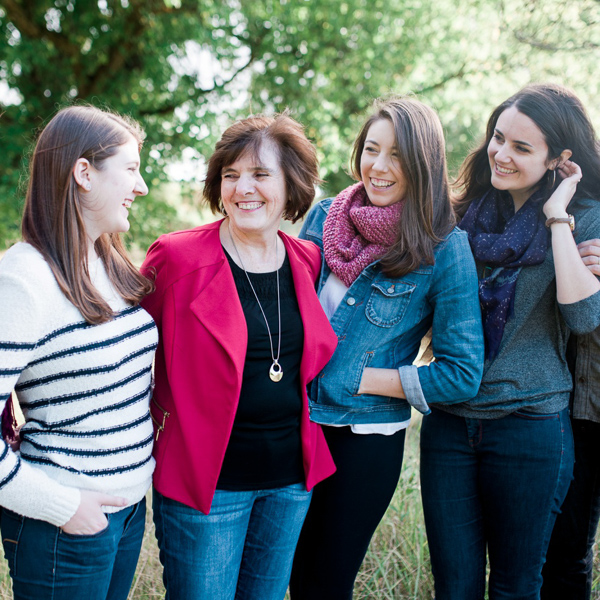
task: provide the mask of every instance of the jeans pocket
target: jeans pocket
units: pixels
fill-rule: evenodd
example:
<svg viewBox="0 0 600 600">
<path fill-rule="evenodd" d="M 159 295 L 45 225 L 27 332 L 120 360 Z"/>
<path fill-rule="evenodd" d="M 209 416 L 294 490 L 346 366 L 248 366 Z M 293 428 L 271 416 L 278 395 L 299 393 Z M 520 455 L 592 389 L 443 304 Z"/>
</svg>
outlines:
<svg viewBox="0 0 600 600">
<path fill-rule="evenodd" d="M 556 419 L 557 421 L 560 417 L 560 413 L 556 412 L 548 413 L 533 413 L 522 410 L 519 410 L 512 413 L 515 417 L 527 420 L 536 421 L 546 421 Z"/>
<path fill-rule="evenodd" d="M 110 514 L 105 514 L 107 521 L 106 526 L 101 530 L 95 533 L 91 534 L 71 534 L 66 532 L 60 527 L 60 535 L 66 538 L 76 540 L 84 540 L 98 538 L 107 533 L 110 527 Z"/>
<path fill-rule="evenodd" d="M 301 500 L 312 497 L 312 489 L 308 491 L 304 482 L 300 482 L 302 483 L 291 484 L 280 489 L 291 497 L 297 498 Z"/>
<path fill-rule="evenodd" d="M 14 575 L 16 567 L 16 559 L 17 551 L 21 536 L 24 521 L 24 517 L 5 508 L 1 508 L 1 527 L 2 541 L 5 557 L 8 563 L 11 574 Z"/>
</svg>

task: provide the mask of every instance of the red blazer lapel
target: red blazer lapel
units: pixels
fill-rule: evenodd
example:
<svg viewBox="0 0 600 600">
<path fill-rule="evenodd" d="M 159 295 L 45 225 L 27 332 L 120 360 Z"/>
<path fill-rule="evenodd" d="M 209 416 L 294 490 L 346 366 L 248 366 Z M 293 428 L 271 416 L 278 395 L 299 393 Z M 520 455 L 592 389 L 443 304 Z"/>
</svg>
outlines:
<svg viewBox="0 0 600 600">
<path fill-rule="evenodd" d="M 225 352 L 232 360 L 241 376 L 243 371 L 247 345 L 247 326 L 230 268 L 225 257 L 223 257 L 223 262 L 212 278 L 202 290 L 190 304 L 190 309 L 206 329 L 223 348 Z"/>
</svg>

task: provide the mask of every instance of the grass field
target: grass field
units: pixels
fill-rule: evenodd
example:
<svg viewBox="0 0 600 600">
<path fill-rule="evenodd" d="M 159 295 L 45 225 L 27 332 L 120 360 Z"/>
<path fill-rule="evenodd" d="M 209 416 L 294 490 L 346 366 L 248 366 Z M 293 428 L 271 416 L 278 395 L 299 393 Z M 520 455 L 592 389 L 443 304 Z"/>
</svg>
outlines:
<svg viewBox="0 0 600 600">
<path fill-rule="evenodd" d="M 403 469 L 399 486 L 385 517 L 375 535 L 355 586 L 355 600 L 428 600 L 433 599 L 433 589 L 425 531 L 421 507 L 418 468 L 418 438 L 420 421 L 417 417 L 409 429 Z M 161 570 L 152 522 L 149 514 L 144 542 L 135 579 L 128 600 L 146 600 L 162 598 L 164 594 L 161 578 Z M 0 564 L 0 599 L 11 599 L 12 595 L 6 562 L 2 560 Z M 600 600 L 600 584 L 598 572 L 596 567 L 593 600 Z"/>
</svg>

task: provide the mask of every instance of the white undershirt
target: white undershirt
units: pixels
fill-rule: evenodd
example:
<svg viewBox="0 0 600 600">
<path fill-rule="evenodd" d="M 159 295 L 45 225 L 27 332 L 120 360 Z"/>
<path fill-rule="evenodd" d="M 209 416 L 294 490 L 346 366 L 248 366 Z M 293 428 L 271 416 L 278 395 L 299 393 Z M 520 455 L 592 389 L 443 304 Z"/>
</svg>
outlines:
<svg viewBox="0 0 600 600">
<path fill-rule="evenodd" d="M 319 295 L 319 299 L 323 309 L 330 321 L 349 288 L 333 273 L 330 273 Z M 359 424 L 351 424 L 350 426 L 353 433 L 362 434 L 371 434 L 392 435 L 397 432 L 408 427 L 410 423 L 410 418 L 404 421 L 389 423 Z M 341 427 L 347 425 L 327 425 L 332 426 Z"/>
</svg>

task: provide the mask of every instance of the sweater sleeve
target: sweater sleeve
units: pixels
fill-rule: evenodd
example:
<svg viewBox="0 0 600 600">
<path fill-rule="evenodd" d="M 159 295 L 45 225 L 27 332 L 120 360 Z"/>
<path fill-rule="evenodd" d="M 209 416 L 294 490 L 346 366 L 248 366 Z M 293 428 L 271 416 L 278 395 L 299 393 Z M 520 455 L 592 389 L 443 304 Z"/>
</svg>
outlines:
<svg viewBox="0 0 600 600">
<path fill-rule="evenodd" d="M 43 336 L 43 325 L 46 314 L 52 307 L 45 296 L 43 286 L 37 278 L 31 276 L 31 268 L 11 269 L 0 269 L 0 412 L 4 408 L 22 372 L 35 357 L 38 342 Z M 78 489 L 61 485 L 42 471 L 21 460 L 19 452 L 13 452 L 4 440 L 0 438 L 0 505 L 24 516 L 46 521 L 58 526 L 64 525 L 75 514 L 80 502 L 80 493 Z"/>
<path fill-rule="evenodd" d="M 590 333 L 600 326 L 600 291 L 579 301 L 568 304 L 558 304 L 561 313 L 568 327 L 577 335 Z M 600 203 L 594 200 L 586 199 L 579 201 L 580 205 L 575 206 L 580 210 L 574 210 L 577 214 L 576 223 L 575 239 L 577 243 L 591 239 L 600 238 Z"/>
<path fill-rule="evenodd" d="M 567 325 L 573 333 L 580 335 L 592 332 L 600 326 L 600 291 L 577 302 L 568 304 L 559 304 L 560 311 Z"/>
</svg>

